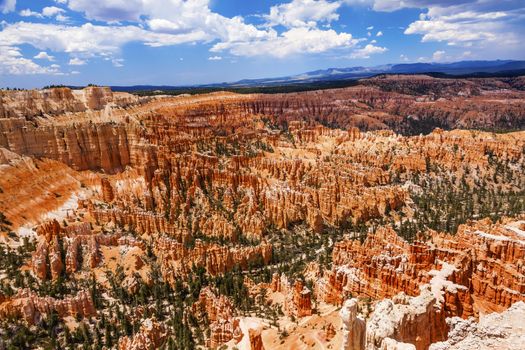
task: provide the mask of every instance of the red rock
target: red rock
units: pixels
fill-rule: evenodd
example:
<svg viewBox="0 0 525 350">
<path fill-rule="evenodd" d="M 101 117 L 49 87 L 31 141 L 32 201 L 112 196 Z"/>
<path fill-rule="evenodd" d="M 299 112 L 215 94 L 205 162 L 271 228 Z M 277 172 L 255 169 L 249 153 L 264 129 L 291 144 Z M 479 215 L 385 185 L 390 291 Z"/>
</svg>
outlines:
<svg viewBox="0 0 525 350">
<path fill-rule="evenodd" d="M 109 203 L 113 201 L 115 197 L 112 185 L 108 178 L 104 177 L 101 179 L 102 197 L 104 201 L 105 202 Z"/>
<path fill-rule="evenodd" d="M 329 323 L 325 331 L 325 337 L 326 341 L 328 341 L 332 340 L 335 336 L 337 332 L 336 331 L 332 323 Z"/>
<path fill-rule="evenodd" d="M 211 348 L 216 348 L 232 339 L 235 339 L 237 343 L 241 340 L 243 336 L 239 326 L 239 320 L 233 316 L 234 312 L 233 306 L 227 297 L 223 296 L 218 296 L 208 287 L 201 289 L 198 301 L 192 306 L 194 313 L 200 318 L 206 317 L 210 322 L 210 336 L 207 340 L 207 345 Z"/>
<path fill-rule="evenodd" d="M 56 311 L 59 317 L 63 318 L 68 316 L 77 317 L 90 317 L 96 315 L 96 311 L 90 294 L 83 290 L 73 297 L 67 297 L 63 299 L 55 299 L 51 297 L 40 297 L 28 289 L 24 289 L 19 291 L 14 297 L 5 299 L 0 305 L 0 314 L 3 318 L 12 317 L 18 317 L 23 319 L 30 324 L 37 324 L 44 315 L 48 315 L 52 311 Z"/>
<path fill-rule="evenodd" d="M 167 332 L 164 325 L 152 319 L 147 319 L 142 322 L 139 332 L 130 337 L 123 337 L 119 339 L 118 348 L 120 350 L 152 350 L 159 349 L 165 341 L 167 334 Z"/>
<path fill-rule="evenodd" d="M 346 240 L 336 243 L 333 250 L 334 267 L 316 284 L 316 294 L 318 298 L 330 303 L 339 304 L 349 295 L 360 295 L 378 299 L 395 296 L 399 291 L 415 297 L 419 294 L 419 286 L 430 282 L 437 271 L 441 271 L 445 263 L 453 267 L 446 277 L 449 282 L 462 287 L 444 291 L 444 309 L 447 316 L 456 316 L 467 317 L 476 315 L 480 312 L 499 311 L 524 298 L 524 273 L 520 267 L 525 258 L 525 251 L 518 223 L 507 220 L 500 224 L 492 224 L 485 219 L 466 225 L 461 225 L 456 236 L 431 233 L 430 241 L 409 244 L 397 236 L 391 229 L 379 228 L 376 233 L 370 233 L 363 244 L 356 240 Z"/>
<path fill-rule="evenodd" d="M 261 331 L 257 329 L 251 329 L 251 328 L 248 330 L 250 342 L 250 349 L 253 350 L 264 350 L 264 348 L 261 335 Z"/>
</svg>

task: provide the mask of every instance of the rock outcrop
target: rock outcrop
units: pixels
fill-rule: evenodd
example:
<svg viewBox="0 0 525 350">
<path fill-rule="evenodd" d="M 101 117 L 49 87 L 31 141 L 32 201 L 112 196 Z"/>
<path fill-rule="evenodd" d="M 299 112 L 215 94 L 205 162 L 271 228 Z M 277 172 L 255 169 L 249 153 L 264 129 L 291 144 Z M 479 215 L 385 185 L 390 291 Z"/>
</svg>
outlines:
<svg viewBox="0 0 525 350">
<path fill-rule="evenodd" d="M 423 287 L 420 295 L 416 297 L 408 297 L 402 294 L 396 296 L 392 299 L 386 299 L 378 302 L 371 317 L 367 322 L 366 331 L 366 349 L 372 350 L 377 349 L 385 349 L 392 348 L 395 343 L 410 344 L 417 350 L 426 350 L 433 343 L 445 339 L 448 328 L 446 324 L 444 312 L 436 301 L 435 297 L 431 290 Z"/>
<path fill-rule="evenodd" d="M 248 331 L 249 333 L 250 345 L 250 349 L 253 350 L 264 350 L 264 348 L 261 335 L 261 330 L 259 329 L 254 329 L 250 328 Z"/>
<path fill-rule="evenodd" d="M 167 280 L 171 280 L 171 277 L 187 275 L 191 270 L 192 266 L 199 267 L 204 267 L 208 274 L 215 275 L 232 270 L 236 265 L 245 270 L 251 264 L 255 264 L 259 262 L 262 264 L 268 264 L 271 258 L 272 250 L 272 246 L 264 242 L 256 246 L 232 248 L 215 244 L 210 244 L 197 240 L 193 248 L 187 248 L 184 244 L 168 238 L 162 237 L 154 242 L 154 248 L 160 259 L 162 271 Z"/>
<path fill-rule="evenodd" d="M 41 297 L 27 289 L 19 291 L 17 294 L 10 298 L 6 298 L 0 304 L 0 315 L 3 319 L 11 317 L 23 319 L 28 323 L 32 325 L 38 324 L 44 316 L 48 316 L 52 312 L 56 312 L 60 318 L 69 317 L 89 317 L 97 315 L 90 293 L 86 291 L 79 292 L 76 296 L 68 297 L 61 299 L 57 299 L 50 297 Z"/>
<path fill-rule="evenodd" d="M 457 350 L 478 349 L 482 350 L 497 349 L 505 350 L 518 349 L 525 344 L 525 326 L 523 322 L 525 318 L 525 302 L 517 302 L 505 311 L 501 313 L 492 313 L 487 315 L 481 316 L 479 322 L 476 322 L 472 319 L 465 320 L 457 317 L 446 320 L 450 327 L 447 341 L 435 343 L 430 346 L 430 350 Z"/>
<path fill-rule="evenodd" d="M 201 290 L 198 301 L 193 306 L 193 310 L 199 319 L 207 319 L 210 323 L 210 335 L 207 341 L 207 346 L 211 348 L 216 348 L 234 338 L 237 344 L 242 337 L 242 333 L 239 327 L 239 320 L 234 317 L 234 309 L 230 301 L 224 296 L 218 296 L 208 287 Z M 238 335 L 241 335 L 240 339 Z"/>
<path fill-rule="evenodd" d="M 276 272 L 272 277 L 270 287 L 273 292 L 281 292 L 284 296 L 284 306 L 283 311 L 288 316 L 293 316 L 299 318 L 312 315 L 313 306 L 312 303 L 312 293 L 308 287 L 305 284 L 303 280 L 297 279 L 291 284 L 286 275 L 280 275 Z"/>
<path fill-rule="evenodd" d="M 165 341 L 167 332 L 164 326 L 153 319 L 146 319 L 142 324 L 139 332 L 130 337 L 124 337 L 119 340 L 118 347 L 119 350 L 153 350 L 161 348 Z"/>
<path fill-rule="evenodd" d="M 388 224 L 401 231 L 402 225 L 442 217 L 424 200 L 434 183 L 449 183 L 477 199 L 461 208 L 447 208 L 451 212 L 491 213 L 495 216 L 523 212 L 522 192 L 525 142 L 525 132 L 497 133 L 463 130 L 445 131 L 455 126 L 498 129 L 521 128 L 524 118 L 523 79 L 439 80 L 428 77 L 375 77 L 350 88 L 288 94 L 242 95 L 221 92 L 196 96 L 142 98 L 95 87 L 79 91 L 60 89 L 0 93 L 0 237 L 6 256 L 22 251 L 27 260 L 6 259 L 23 277 L 6 268 L 0 271 L 16 294 L 0 299 L 0 316 L 20 318 L 34 325 L 53 310 L 61 317 L 95 315 L 89 292 L 59 300 L 34 294 L 23 287 L 47 280 L 82 284 L 91 275 L 124 318 L 134 323 L 151 315 L 153 300 L 162 299 L 161 313 L 167 299 L 183 306 L 184 323 L 195 321 L 187 314 L 192 311 L 199 321 L 211 323 L 205 346 L 218 347 L 225 343 L 260 349 L 276 329 L 254 329 L 265 322 L 238 315 L 228 298 L 218 294 L 222 274 L 239 278 L 255 300 L 262 288 L 271 288 L 274 293 L 256 308 L 258 315 L 277 312 L 274 307 L 281 304 L 286 317 L 276 321 L 280 329 L 295 317 L 293 343 L 331 347 L 345 337 L 345 348 L 426 349 L 432 342 L 446 340 L 446 317 L 476 317 L 492 311 L 502 311 L 525 298 L 525 222 L 503 218 L 497 224 L 484 220 L 461 225 L 454 236 L 425 229 L 402 240 Z M 120 341 L 119 348 L 144 349 L 162 347 L 167 321 L 149 321 L 139 332 Z M 184 293 L 149 293 L 148 286 L 159 281 L 195 293 L 189 275 L 205 273 L 206 284 L 192 308 L 179 299 Z M 374 310 L 365 332 L 356 301 L 344 301 L 354 297 Z M 477 189 L 488 192 L 491 202 L 507 201 L 493 212 L 480 203 Z M 336 307 L 324 303 L 342 305 L 343 333 L 336 329 Z M 265 282 L 269 271 L 286 270 L 290 277 L 275 275 L 270 284 Z M 451 221 L 454 227 L 469 218 L 456 215 Z M 328 325 L 324 332 L 305 328 L 318 324 Z M 306 263 L 317 268 L 298 271 Z"/>
<path fill-rule="evenodd" d="M 340 311 L 340 316 L 342 320 L 343 326 L 342 334 L 343 338 L 342 345 L 342 350 L 362 350 L 365 348 L 366 332 L 366 324 L 364 319 L 358 315 L 358 304 L 356 299 L 349 299 L 344 304 Z"/>
<path fill-rule="evenodd" d="M 125 93 L 113 93 L 109 87 L 90 87 L 80 90 L 74 90 L 64 87 L 40 90 L 33 90 L 19 91 L 13 90 L 0 92 L 0 118 L 12 118 L 19 117 L 28 119 L 46 116 L 54 116 L 69 113 L 77 113 L 82 112 L 103 110 L 106 106 L 125 107 L 138 103 L 141 100 L 136 96 Z"/>
<path fill-rule="evenodd" d="M 395 296 L 400 291 L 412 296 L 419 296 L 419 286 L 426 283 L 441 284 L 446 287 L 442 301 L 446 315 L 468 317 L 484 311 L 499 311 L 524 298 L 524 272 L 521 268 L 525 257 L 523 238 L 525 233 L 520 226 L 521 221 L 515 222 L 508 220 L 504 223 L 495 225 L 485 220 L 461 226 L 455 236 L 433 234 L 428 242 L 417 242 L 409 244 L 396 235 L 392 229 L 382 228 L 372 234 L 362 243 L 357 240 L 348 240 L 336 243 L 333 250 L 334 269 L 328 271 L 317 285 L 316 292 L 319 298 L 329 303 L 340 304 L 345 295 L 360 295 L 378 299 Z"/>
</svg>

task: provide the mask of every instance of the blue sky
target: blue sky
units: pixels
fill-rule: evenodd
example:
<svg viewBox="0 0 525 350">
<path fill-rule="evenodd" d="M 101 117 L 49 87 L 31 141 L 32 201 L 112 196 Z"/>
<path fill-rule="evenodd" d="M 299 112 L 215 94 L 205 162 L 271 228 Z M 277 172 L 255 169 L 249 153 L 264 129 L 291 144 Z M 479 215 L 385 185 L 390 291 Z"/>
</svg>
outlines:
<svg viewBox="0 0 525 350">
<path fill-rule="evenodd" d="M 65 84 L 82 85 L 90 83 L 105 85 L 163 84 L 168 85 L 198 84 L 297 74 L 312 70 L 334 67 L 367 66 L 408 62 L 441 62 L 477 59 L 525 59 L 525 48 L 522 38 L 525 33 L 525 0 L 285 0 L 281 1 L 233 0 L 0 0 L 0 87 L 39 87 L 49 84 Z"/>
</svg>

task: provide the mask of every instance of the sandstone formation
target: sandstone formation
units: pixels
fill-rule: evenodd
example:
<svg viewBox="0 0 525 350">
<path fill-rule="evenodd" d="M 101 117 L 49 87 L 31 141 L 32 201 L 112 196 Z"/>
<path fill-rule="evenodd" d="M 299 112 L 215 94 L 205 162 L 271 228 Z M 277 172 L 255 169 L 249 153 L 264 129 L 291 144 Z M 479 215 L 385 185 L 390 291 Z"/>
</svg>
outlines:
<svg viewBox="0 0 525 350">
<path fill-rule="evenodd" d="M 524 97 L 522 79 L 437 79 L 424 76 L 371 78 L 349 88 L 274 95 L 217 93 L 201 95 L 142 98 L 93 86 L 83 90 L 58 89 L 0 92 L 0 231 L 2 288 L 7 296 L 0 298 L 0 321 L 9 317 L 36 326 L 54 310 L 61 321 L 71 325 L 77 317 L 93 317 L 84 326 L 102 343 L 122 349 L 150 349 L 162 347 L 167 340 L 190 346 L 264 348 L 329 348 L 426 349 L 435 341 L 445 341 L 451 324 L 449 345 L 491 338 L 482 325 L 484 313 L 501 312 L 525 299 L 525 237 L 523 192 L 525 161 L 525 132 L 499 133 L 448 129 L 459 127 L 505 130 L 523 127 Z M 61 299 L 39 296 L 31 289 L 45 294 L 47 286 L 68 291 L 89 284 L 91 290 Z M 61 347 L 66 347 L 62 323 L 53 330 Z M 1 323 L 0 333 L 10 336 L 21 328 Z M 456 189 L 436 201 L 433 187 Z M 447 234 L 430 230 L 447 217 Z M 480 326 L 456 319 L 480 316 Z M 466 221 L 490 215 L 491 220 Z M 34 346 L 49 347 L 43 340 Z M 505 333 L 510 342 L 518 339 Z"/>
<path fill-rule="evenodd" d="M 284 306 L 283 310 L 286 315 L 300 318 L 311 315 L 313 307 L 311 297 L 311 290 L 305 285 L 303 280 L 297 279 L 292 284 L 284 274 L 282 276 L 276 273 L 272 276 L 272 280 L 270 284 L 270 289 L 274 292 L 281 292 L 284 296 Z"/>
<path fill-rule="evenodd" d="M 16 118 L 14 117 L 31 118 L 58 115 L 66 113 L 74 113 L 83 112 L 91 110 L 101 110 L 109 105 L 121 107 L 125 107 L 139 102 L 138 98 L 130 94 L 118 93 L 113 92 L 107 87 L 88 87 L 82 90 L 73 90 L 65 88 L 54 88 L 42 90 L 18 91 L 1 91 L 0 96 L 0 118 Z"/>
<path fill-rule="evenodd" d="M 371 318 L 367 321 L 366 332 L 366 349 L 374 350 L 372 349 L 392 348 L 395 343 L 410 344 L 417 350 L 429 349 L 430 344 L 446 338 L 447 328 L 445 320 L 444 313 L 436 303 L 435 296 L 429 288 L 421 287 L 423 288 L 420 295 L 416 297 L 408 297 L 402 294 L 395 296 L 392 300 L 388 299 L 382 300 L 376 305 Z"/>
<path fill-rule="evenodd" d="M 166 336 L 166 331 L 163 325 L 152 319 L 146 319 L 142 324 L 139 332 L 131 337 L 125 337 L 120 339 L 118 345 L 118 350 L 154 350 L 160 348 L 164 343 Z"/>
<path fill-rule="evenodd" d="M 202 289 L 197 302 L 193 305 L 193 309 L 198 317 L 207 319 L 210 323 L 210 335 L 207 341 L 207 346 L 211 348 L 216 348 L 234 338 L 237 344 L 242 338 L 242 333 L 239 327 L 239 320 L 234 317 L 234 309 L 229 300 L 223 296 L 218 296 L 209 288 Z M 259 340 L 255 339 L 253 342 L 262 344 L 259 333 Z M 252 341 L 252 337 L 250 333 L 250 342 Z"/>
<path fill-rule="evenodd" d="M 4 318 L 13 317 L 22 319 L 31 324 L 38 324 L 44 316 L 49 316 L 51 312 L 56 312 L 61 319 L 68 316 L 77 317 L 88 317 L 96 315 L 96 311 L 90 294 L 86 291 L 81 291 L 75 296 L 62 299 L 57 299 L 50 297 L 41 297 L 31 291 L 27 290 L 21 290 L 14 296 L 10 298 L 5 298 L 0 304 L 0 315 Z"/>
<path fill-rule="evenodd" d="M 271 258 L 272 250 L 271 245 L 264 242 L 257 246 L 249 247 L 231 248 L 214 244 L 210 244 L 197 240 L 193 248 L 188 248 L 183 244 L 168 238 L 159 238 L 155 243 L 155 251 L 161 259 L 163 273 L 168 280 L 175 276 L 187 275 L 193 267 L 204 267 L 209 274 L 214 275 L 232 270 L 236 266 L 246 269 L 250 263 L 261 262 L 264 264 L 268 264 Z"/>
<path fill-rule="evenodd" d="M 332 323 L 329 323 L 325 332 L 326 336 L 326 340 L 329 341 L 333 339 L 337 333 Z"/>
<path fill-rule="evenodd" d="M 356 299 L 348 299 L 344 304 L 340 311 L 340 316 L 343 323 L 343 339 L 342 350 L 361 350 L 365 348 L 365 344 L 366 328 L 365 321 L 362 317 L 358 316 L 358 311 L 357 309 L 358 305 Z"/>
<path fill-rule="evenodd" d="M 264 348 L 261 336 L 261 331 L 257 329 L 251 329 L 251 328 L 247 331 L 249 332 L 250 344 L 250 349 L 253 350 L 264 350 Z"/>
<path fill-rule="evenodd" d="M 435 343 L 430 346 L 430 350 L 463 350 L 476 348 L 481 350 L 498 349 L 507 350 L 520 348 L 525 342 L 525 325 L 522 323 L 525 318 L 525 303 L 521 302 L 517 302 L 504 312 L 500 313 L 492 313 L 481 317 L 478 324 L 473 319 L 466 320 L 459 318 L 453 318 L 446 321 L 450 324 L 450 328 L 447 341 Z"/>
<path fill-rule="evenodd" d="M 341 241 L 335 245 L 333 252 L 334 268 L 327 272 L 318 285 L 317 292 L 319 298 L 332 303 L 341 303 L 341 298 L 345 295 L 356 294 L 378 299 L 395 296 L 399 291 L 414 296 L 419 295 L 419 286 L 425 283 L 443 283 L 446 287 L 444 296 L 438 301 L 444 304 L 445 315 L 466 317 L 488 311 L 501 310 L 520 300 L 524 300 L 524 273 L 521 269 L 525 256 L 523 236 L 525 237 L 521 221 L 509 221 L 495 225 L 485 220 L 461 226 L 455 236 L 434 234 L 428 242 L 416 242 L 409 244 L 396 235 L 391 229 L 383 228 L 368 236 L 364 243 L 354 240 Z"/>
</svg>

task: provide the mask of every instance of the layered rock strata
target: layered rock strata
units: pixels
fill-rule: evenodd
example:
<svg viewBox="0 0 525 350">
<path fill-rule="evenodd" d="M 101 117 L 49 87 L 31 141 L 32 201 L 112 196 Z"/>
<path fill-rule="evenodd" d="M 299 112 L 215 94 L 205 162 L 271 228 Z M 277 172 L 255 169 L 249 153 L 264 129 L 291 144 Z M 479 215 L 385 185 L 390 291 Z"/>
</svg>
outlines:
<svg viewBox="0 0 525 350">
<path fill-rule="evenodd" d="M 67 297 L 63 299 L 57 299 L 50 297 L 41 297 L 28 289 L 19 290 L 17 294 L 9 298 L 4 298 L 0 305 L 0 314 L 2 318 L 8 318 L 12 317 L 22 319 L 31 325 L 39 324 L 43 317 L 49 316 L 51 312 L 56 312 L 60 318 L 69 317 L 89 317 L 97 315 L 90 293 L 86 291 L 81 291 L 75 296 Z"/>
</svg>

